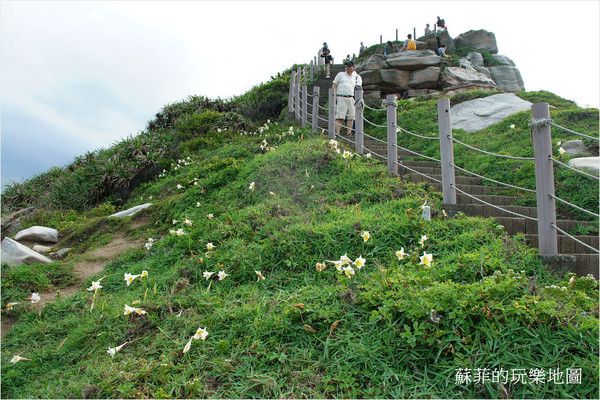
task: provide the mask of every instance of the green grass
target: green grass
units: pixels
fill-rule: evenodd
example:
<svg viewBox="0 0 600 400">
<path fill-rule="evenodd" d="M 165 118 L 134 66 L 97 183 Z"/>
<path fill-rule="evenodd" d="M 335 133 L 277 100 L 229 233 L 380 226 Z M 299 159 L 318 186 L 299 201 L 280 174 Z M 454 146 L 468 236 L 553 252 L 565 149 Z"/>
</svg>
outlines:
<svg viewBox="0 0 600 400">
<path fill-rule="evenodd" d="M 107 264 L 102 274 L 87 280 L 75 296 L 48 304 L 39 314 L 34 305 L 23 303 L 2 314 L 16 319 L 16 325 L 2 340 L 2 398 L 282 398 L 386 398 L 431 397 L 598 398 L 598 282 L 592 278 L 572 278 L 547 272 L 522 236 L 509 237 L 490 219 L 460 217 L 448 220 L 441 211 L 441 195 L 420 184 L 403 183 L 386 175 L 385 166 L 366 157 L 343 158 L 324 137 L 287 125 L 271 123 L 253 133 L 218 136 L 218 144 L 209 141 L 164 167 L 167 171 L 155 180 L 139 185 L 122 208 L 151 201 L 155 205 L 142 213 L 149 224 L 133 229 L 127 221 L 107 222 L 105 216 L 114 210 L 105 204 L 84 214 L 56 211 L 38 214 L 35 223 L 56 223 L 83 242 L 82 253 L 107 235 L 122 230 L 132 237 L 155 238 L 152 248 L 131 250 Z M 458 368 L 534 369 L 581 368 L 582 384 L 456 384 Z M 41 291 L 50 284 L 47 270 L 40 268 L 3 267 L 2 283 L 26 289 L 2 292 L 2 305 L 23 300 L 26 291 Z M 346 254 L 353 260 L 362 255 L 367 263 L 351 277 L 339 273 L 331 262 Z M 206 340 L 192 340 L 189 353 L 182 350 L 200 326 L 209 331 Z M 420 207 L 426 200 L 435 217 L 427 223 L 420 216 Z M 84 289 L 105 275 L 90 313 L 93 293 Z M 126 286 L 123 273 L 141 274 L 145 269 L 149 273 Z M 125 304 L 143 309 L 146 315 L 123 315 Z M 420 263 L 424 251 L 434 257 L 430 267 Z M 112 359 L 106 350 L 127 343 Z M 16 353 L 33 361 L 9 363 Z M 408 255 L 401 261 L 395 253 L 402 247 Z M 326 262 L 328 268 L 318 273 L 316 263 Z M 208 281 L 202 276 L 204 271 L 216 272 Z M 220 270 L 230 275 L 221 281 L 216 274 Z M 369 231 L 372 237 L 365 242 L 360 233 Z M 260 149 L 265 140 L 273 150 Z M 168 233 L 182 228 L 186 235 Z M 267 278 L 258 282 L 257 270 Z M 208 251 L 207 242 L 217 247 Z"/>
</svg>

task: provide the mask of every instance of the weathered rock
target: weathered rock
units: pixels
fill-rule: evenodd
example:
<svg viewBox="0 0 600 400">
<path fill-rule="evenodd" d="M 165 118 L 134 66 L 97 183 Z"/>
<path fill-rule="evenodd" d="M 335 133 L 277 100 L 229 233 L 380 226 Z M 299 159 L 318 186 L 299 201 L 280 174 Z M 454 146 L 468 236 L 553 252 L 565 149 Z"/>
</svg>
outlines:
<svg viewBox="0 0 600 400">
<path fill-rule="evenodd" d="M 511 93 L 503 93 L 483 98 L 476 99 L 464 102 L 451 107 L 451 123 L 453 129 L 463 129 L 468 132 L 480 130 L 497 123 L 503 120 L 507 117 L 518 112 L 530 110 L 532 103 L 523 100 Z"/>
<path fill-rule="evenodd" d="M 572 141 L 567 141 L 560 146 L 564 149 L 566 154 L 571 155 L 588 154 L 592 154 L 592 153 L 585 145 L 582 140 L 570 140 Z"/>
<path fill-rule="evenodd" d="M 386 69 L 380 71 L 382 81 L 380 85 L 382 88 L 386 88 L 391 90 L 400 89 L 406 89 L 409 87 L 410 73 L 409 71 L 402 71 L 394 69 Z"/>
<path fill-rule="evenodd" d="M 34 245 L 32 249 L 37 252 L 41 254 L 45 254 L 52 249 L 51 248 L 51 247 L 40 245 Z"/>
<path fill-rule="evenodd" d="M 1 262 L 13 266 L 25 264 L 46 263 L 51 263 L 52 260 L 21 244 L 7 237 L 0 243 Z"/>
<path fill-rule="evenodd" d="M 370 57 L 365 61 L 361 62 L 356 65 L 356 72 L 362 76 L 362 71 L 374 70 L 385 69 L 389 67 L 387 63 L 384 58 L 384 56 L 379 54 L 375 54 Z"/>
<path fill-rule="evenodd" d="M 591 173 L 595 175 L 600 175 L 600 157 L 581 157 L 579 158 L 574 158 L 568 161 L 568 165 L 581 170 Z"/>
<path fill-rule="evenodd" d="M 433 89 L 437 88 L 440 75 L 440 67 L 429 67 L 424 69 L 415 71 L 410 74 L 409 87 L 416 89 Z"/>
<path fill-rule="evenodd" d="M 492 80 L 491 73 L 489 69 L 489 68 L 482 66 L 477 66 L 476 68 L 478 72 L 482 73 L 483 74 L 489 78 L 491 80 Z"/>
<path fill-rule="evenodd" d="M 29 207 L 9 214 L 1 218 L 1 228 L 0 226 L 2 240 L 5 236 L 10 236 L 21 230 L 22 226 L 22 219 L 27 217 L 31 215 L 35 211 L 35 207 Z"/>
<path fill-rule="evenodd" d="M 68 255 L 72 248 L 64 248 L 55 252 L 57 258 L 63 258 Z"/>
<path fill-rule="evenodd" d="M 439 32 L 439 39 L 440 45 L 446 45 L 446 52 L 449 54 L 454 53 L 456 48 L 454 42 L 454 41 L 446 30 Z M 421 37 L 416 40 L 421 41 L 427 43 L 426 48 L 431 50 L 438 47 L 438 43 L 437 38 L 435 33 L 431 33 L 431 34 Z M 420 47 L 417 48 L 420 49 Z"/>
<path fill-rule="evenodd" d="M 413 71 L 414 70 L 423 69 L 432 66 L 439 66 L 441 63 L 441 57 L 437 56 L 432 50 L 416 50 L 414 51 L 407 51 L 387 56 L 386 61 L 390 68 Z"/>
<path fill-rule="evenodd" d="M 484 66 L 484 62 L 483 57 L 480 52 L 470 52 L 466 57 L 466 59 L 470 61 L 473 65 L 477 67 Z"/>
<path fill-rule="evenodd" d="M 410 97 L 424 96 L 429 94 L 429 91 L 426 89 L 409 89 L 407 92 L 407 96 Z"/>
<path fill-rule="evenodd" d="M 123 211 L 111 215 L 107 218 L 122 218 L 133 215 L 139 211 L 146 208 L 150 207 L 153 203 L 144 203 L 146 204 L 139 205 Z"/>
<path fill-rule="evenodd" d="M 378 100 L 382 98 L 382 93 L 380 89 L 372 89 L 368 91 L 365 91 L 364 95 L 364 99 L 367 100 Z"/>
<path fill-rule="evenodd" d="M 370 86 L 375 85 L 379 86 L 382 82 L 381 71 L 383 70 L 379 69 L 377 70 L 366 70 L 359 73 L 362 79 L 363 87 L 363 88 L 367 88 Z"/>
<path fill-rule="evenodd" d="M 519 70 L 515 67 L 511 66 L 493 66 L 489 67 L 491 74 L 493 80 L 500 89 L 509 92 L 515 92 L 525 90 L 524 83 Z"/>
<path fill-rule="evenodd" d="M 496 39 L 494 33 L 482 29 L 480 30 L 471 30 L 467 32 L 461 34 L 453 40 L 456 47 L 462 47 L 464 46 L 473 48 L 479 50 L 485 50 L 492 54 L 498 54 L 498 49 Z"/>
<path fill-rule="evenodd" d="M 512 59 L 504 55 L 493 54 L 492 57 L 497 61 L 505 65 L 511 66 L 515 66 L 515 64 Z"/>
<path fill-rule="evenodd" d="M 449 67 L 444 69 L 440 78 L 441 86 L 445 88 L 449 88 L 453 90 L 459 89 L 472 90 L 496 90 L 497 88 L 495 82 L 480 72 L 467 70 L 467 69 L 459 67 Z"/>
<path fill-rule="evenodd" d="M 22 240 L 34 242 L 39 242 L 58 243 L 58 231 L 52 228 L 37 226 L 33 226 L 26 229 L 18 232 L 15 236 L 16 241 Z"/>
</svg>

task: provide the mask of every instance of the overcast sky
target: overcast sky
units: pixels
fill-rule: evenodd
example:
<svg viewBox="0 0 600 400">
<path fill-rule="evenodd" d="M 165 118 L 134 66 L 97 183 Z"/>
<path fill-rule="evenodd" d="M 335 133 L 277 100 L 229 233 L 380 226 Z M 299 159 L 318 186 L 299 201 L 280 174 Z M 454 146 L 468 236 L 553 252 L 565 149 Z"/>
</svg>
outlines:
<svg viewBox="0 0 600 400">
<path fill-rule="evenodd" d="M 225 99 L 242 93 L 297 63 L 310 62 L 326 40 L 337 63 L 346 55 L 356 53 L 362 40 L 367 46 L 395 39 L 397 28 L 401 40 L 415 28 L 419 37 L 426 23 L 434 24 L 438 15 L 445 19 L 452 38 L 470 30 L 487 29 L 495 34 L 500 54 L 510 57 L 520 70 L 527 90 L 548 90 L 584 106 L 599 107 L 599 1 L 182 1 L 31 1 L 1 0 L 0 8 L 1 185 L 44 172 L 53 166 L 64 166 L 85 152 L 107 147 L 142 130 L 163 106 L 196 95 Z"/>
</svg>

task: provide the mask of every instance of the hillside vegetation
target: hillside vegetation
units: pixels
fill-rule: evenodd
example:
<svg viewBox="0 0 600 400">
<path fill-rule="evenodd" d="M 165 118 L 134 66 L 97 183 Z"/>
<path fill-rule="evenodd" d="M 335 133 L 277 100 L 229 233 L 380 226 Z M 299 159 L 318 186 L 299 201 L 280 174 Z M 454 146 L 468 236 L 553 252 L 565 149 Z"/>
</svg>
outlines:
<svg viewBox="0 0 600 400">
<path fill-rule="evenodd" d="M 165 107 L 143 132 L 108 149 L 85 154 L 65 169 L 55 169 L 26 183 L 12 185 L 3 197 L 3 213 L 31 204 L 42 208 L 25 225 L 47 225 L 61 230 L 61 245 L 74 248 L 68 258 L 51 264 L 2 268 L 2 317 L 15 320 L 14 328 L 2 337 L 2 398 L 411 398 L 598 398 L 598 281 L 593 278 L 548 272 L 521 236 L 509 237 L 493 219 L 446 216 L 441 206 L 441 195 L 422 185 L 387 176 L 385 166 L 367 157 L 360 157 L 322 136 L 282 121 L 290 74 L 285 73 L 229 102 L 196 97 Z M 91 251 L 121 237 L 146 242 L 107 263 L 103 272 L 86 280 L 72 297 L 60 297 L 41 308 L 25 300 L 31 293 L 67 287 L 75 283 L 74 264 L 89 259 Z M 402 101 L 398 119 L 417 132 L 434 132 L 434 100 Z M 493 128 L 487 145 L 517 147 L 529 139 L 522 114 L 511 120 L 519 129 Z M 556 105 L 581 128 L 598 135 L 597 110 L 583 110 L 570 103 Z M 154 205 L 124 220 L 105 218 L 114 211 L 149 202 Z M 427 204 L 434 210 L 431 222 L 421 219 L 421 206 Z M 523 96 L 559 99 L 548 93 L 531 93 Z"/>
</svg>

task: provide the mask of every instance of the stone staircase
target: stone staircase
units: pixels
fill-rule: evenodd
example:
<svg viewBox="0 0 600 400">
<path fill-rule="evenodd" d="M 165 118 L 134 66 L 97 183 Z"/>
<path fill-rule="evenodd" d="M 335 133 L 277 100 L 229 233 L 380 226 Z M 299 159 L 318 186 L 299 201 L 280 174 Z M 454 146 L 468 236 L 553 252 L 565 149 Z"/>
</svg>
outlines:
<svg viewBox="0 0 600 400">
<path fill-rule="evenodd" d="M 484 204 L 468 196 L 457 193 L 457 205 L 446 205 L 445 210 L 452 215 L 460 211 L 469 216 L 493 217 L 499 224 L 504 226 L 505 231 L 511 236 L 522 232 L 533 248 L 538 246 L 537 221 L 522 218 Z M 591 274 L 598 279 L 599 272 L 599 255 L 586 247 L 559 233 L 558 238 L 558 251 L 561 257 L 542 257 L 552 267 L 566 268 L 581 276 Z M 469 176 L 463 176 L 456 174 L 456 181 L 457 188 L 479 199 L 491 204 L 519 214 L 534 218 L 538 217 L 536 207 L 512 206 L 518 197 L 503 195 L 507 188 L 500 187 L 482 186 L 480 178 Z M 406 167 L 432 177 L 441 181 L 441 168 L 439 163 L 432 161 L 413 161 L 409 160 L 413 155 L 398 148 L 398 175 L 412 182 L 426 182 L 438 191 L 442 190 L 441 184 L 411 171 Z M 365 137 L 363 145 L 372 152 L 373 157 L 382 160 L 387 154 L 386 145 Z M 597 226 L 597 222 L 591 222 L 567 220 L 557 220 L 557 226 L 567 232 L 578 227 Z M 594 248 L 599 249 L 599 236 L 574 236 L 579 240 Z"/>
</svg>

